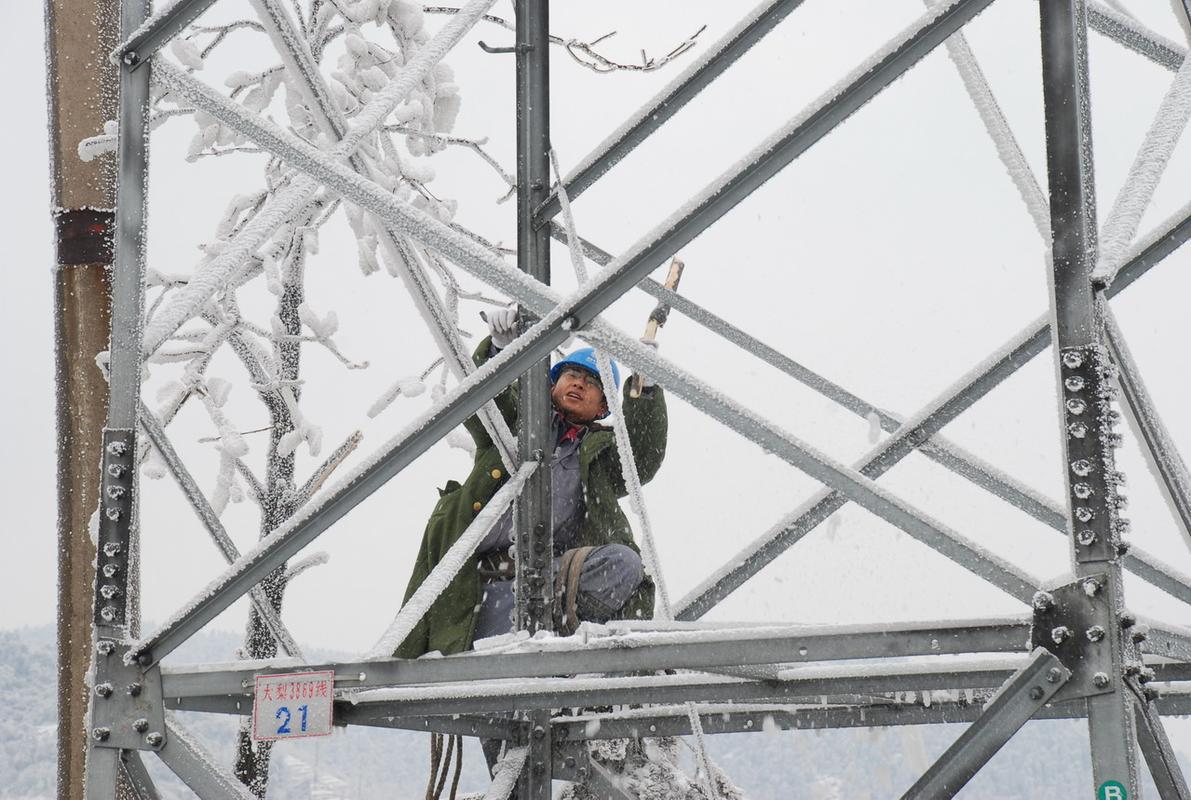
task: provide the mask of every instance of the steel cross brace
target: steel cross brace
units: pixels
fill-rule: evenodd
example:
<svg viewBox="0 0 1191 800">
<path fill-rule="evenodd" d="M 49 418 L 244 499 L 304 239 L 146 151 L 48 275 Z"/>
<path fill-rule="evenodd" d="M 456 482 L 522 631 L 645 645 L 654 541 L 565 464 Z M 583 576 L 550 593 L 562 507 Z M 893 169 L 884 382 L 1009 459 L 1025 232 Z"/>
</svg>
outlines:
<svg viewBox="0 0 1191 800">
<path fill-rule="evenodd" d="M 1043 648 L 1035 648 L 1028 664 L 1016 672 L 1000 689 L 990 702 L 986 704 L 984 713 L 944 752 L 928 770 L 903 796 L 903 800 L 910 798 L 950 798 L 956 795 L 967 783 L 1036 712 L 1050 701 L 1066 682 L 1070 673 L 1053 654 Z"/>
<path fill-rule="evenodd" d="M 384 189 L 361 180 L 346 167 L 326 162 L 320 151 L 273 126 L 237 110 L 229 101 L 167 63 L 159 65 L 158 78 L 192 102 L 352 200 L 443 253 L 474 274 L 511 294 L 544 318 L 446 398 L 444 405 L 417 423 L 415 430 L 395 443 L 370 471 L 332 498 L 317 516 L 307 513 L 274 535 L 271 540 L 218 580 L 219 585 L 203 603 L 192 604 L 139 648 L 152 663 L 154 650 L 166 653 L 242 593 L 244 584 L 273 559 L 296 551 L 476 409 L 474 403 L 491 399 L 502 387 L 591 319 L 589 340 L 605 331 L 599 344 L 620 359 L 641 365 L 670 384 L 682 384 L 686 396 L 737 431 L 782 454 L 797 467 L 822 480 L 843 486 L 869 509 L 925 540 L 1021 599 L 1032 594 L 1035 579 L 982 554 L 955 535 L 888 496 L 867 479 L 834 462 L 761 419 L 747 414 L 699 384 L 679 378 L 672 366 L 629 339 L 604 328 L 595 316 L 657 264 L 721 215 L 862 104 L 988 3 L 959 1 L 927 14 L 880 63 L 852 79 L 852 84 L 822 102 L 817 112 L 805 115 L 759 150 L 759 157 L 719 180 L 705 203 L 669 222 L 665 233 L 647 238 L 619 263 L 560 305 L 549 290 L 513 271 L 486 250 L 418 211 L 394 200 Z"/>
</svg>

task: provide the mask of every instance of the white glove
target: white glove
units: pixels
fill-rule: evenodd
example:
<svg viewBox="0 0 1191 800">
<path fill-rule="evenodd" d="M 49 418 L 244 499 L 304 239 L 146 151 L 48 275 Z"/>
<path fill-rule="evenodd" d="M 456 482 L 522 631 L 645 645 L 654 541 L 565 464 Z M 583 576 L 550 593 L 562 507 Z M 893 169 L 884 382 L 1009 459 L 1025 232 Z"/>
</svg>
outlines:
<svg viewBox="0 0 1191 800">
<path fill-rule="evenodd" d="M 656 384 L 649 376 L 644 373 L 638 373 L 639 375 L 642 389 L 650 388 Z M 653 340 L 642 338 L 638 340 L 644 345 L 652 349 L 656 355 L 658 349 L 658 344 L 657 340 Z"/>
<path fill-rule="evenodd" d="M 517 319 L 519 311 L 519 306 L 515 303 L 508 307 L 487 312 L 487 321 L 489 326 L 492 346 L 498 349 L 502 349 L 510 344 L 517 335 Z"/>
</svg>

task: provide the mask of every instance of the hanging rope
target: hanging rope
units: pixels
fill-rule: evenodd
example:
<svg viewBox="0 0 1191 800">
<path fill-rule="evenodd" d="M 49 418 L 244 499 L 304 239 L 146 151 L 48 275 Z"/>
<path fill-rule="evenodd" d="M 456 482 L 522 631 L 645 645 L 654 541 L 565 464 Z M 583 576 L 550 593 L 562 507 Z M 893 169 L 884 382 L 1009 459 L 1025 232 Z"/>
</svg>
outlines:
<svg viewBox="0 0 1191 800">
<path fill-rule="evenodd" d="M 432 733 L 430 742 L 431 754 L 431 769 L 424 800 L 441 800 L 448 779 L 452 772 L 452 753 L 454 754 L 453 777 L 449 796 L 449 800 L 455 800 L 462 770 L 462 752 L 463 748 L 462 737 L 458 735 L 445 736 L 438 733 Z M 446 740 L 445 753 L 443 745 L 444 737 Z"/>
</svg>

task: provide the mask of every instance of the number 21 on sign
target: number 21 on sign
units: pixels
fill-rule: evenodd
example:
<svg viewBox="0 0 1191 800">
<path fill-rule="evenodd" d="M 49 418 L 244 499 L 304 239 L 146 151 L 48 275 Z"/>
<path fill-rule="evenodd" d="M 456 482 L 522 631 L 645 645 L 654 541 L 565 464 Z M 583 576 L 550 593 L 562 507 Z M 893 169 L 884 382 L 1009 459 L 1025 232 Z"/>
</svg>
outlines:
<svg viewBox="0 0 1191 800">
<path fill-rule="evenodd" d="M 332 671 L 256 675 L 254 682 L 252 736 L 255 741 L 270 741 L 282 739 L 329 735 L 332 730 L 332 719 L 334 676 Z"/>
</svg>

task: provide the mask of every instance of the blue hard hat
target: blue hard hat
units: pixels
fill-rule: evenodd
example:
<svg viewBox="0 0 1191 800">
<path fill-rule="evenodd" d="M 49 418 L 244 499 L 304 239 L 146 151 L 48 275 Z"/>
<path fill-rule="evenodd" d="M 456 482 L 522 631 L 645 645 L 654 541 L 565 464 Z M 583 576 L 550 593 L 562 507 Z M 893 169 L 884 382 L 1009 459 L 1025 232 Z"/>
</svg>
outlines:
<svg viewBox="0 0 1191 800">
<path fill-rule="evenodd" d="M 599 371 L 595 350 L 589 346 L 574 351 L 555 364 L 551 367 L 550 375 L 552 383 L 556 383 L 563 368 L 567 365 L 574 365 L 586 369 L 598 377 Z M 616 361 L 610 359 L 613 379 L 616 389 L 620 389 L 620 373 Z"/>
</svg>

